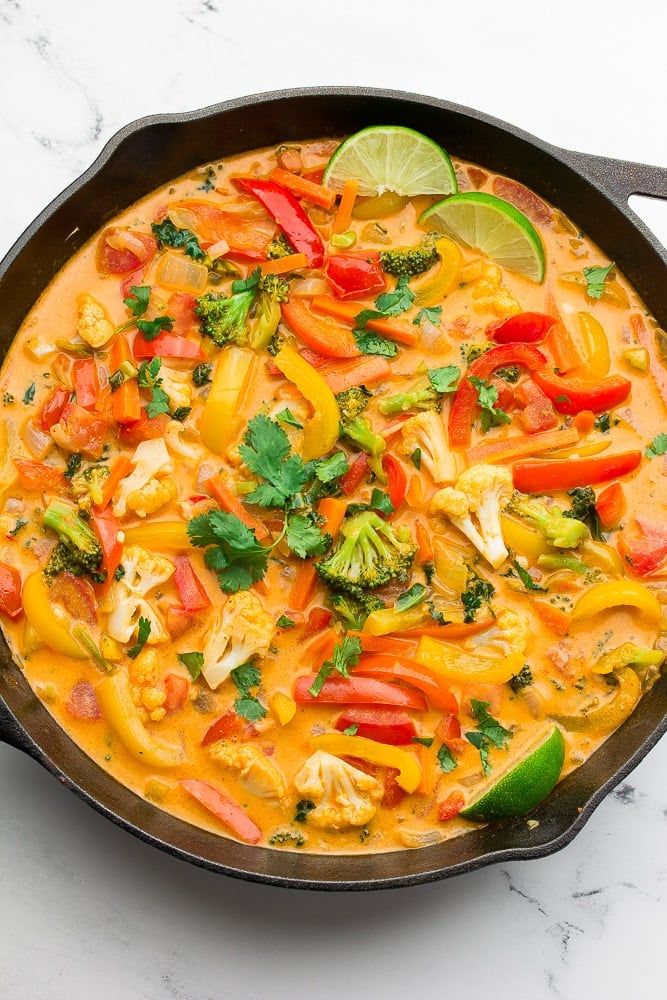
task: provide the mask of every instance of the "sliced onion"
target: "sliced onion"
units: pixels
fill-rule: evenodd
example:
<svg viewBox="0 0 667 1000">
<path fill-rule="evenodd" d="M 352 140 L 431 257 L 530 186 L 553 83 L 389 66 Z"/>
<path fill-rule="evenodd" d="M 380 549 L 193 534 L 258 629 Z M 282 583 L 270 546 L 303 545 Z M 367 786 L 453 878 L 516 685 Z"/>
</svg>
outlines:
<svg viewBox="0 0 667 1000">
<path fill-rule="evenodd" d="M 319 295 L 326 295 L 330 292 L 328 284 L 323 278 L 307 278 L 297 279 L 291 282 L 290 289 L 290 294 L 295 296 L 306 297 L 311 297 Z"/>
<path fill-rule="evenodd" d="M 22 440 L 34 458 L 38 460 L 43 460 L 52 449 L 54 441 L 50 434 L 45 432 L 31 419 L 26 422 L 23 428 L 22 435 Z"/>
<path fill-rule="evenodd" d="M 399 839 L 405 847 L 414 848 L 421 848 L 431 846 L 440 843 L 446 839 L 446 834 L 442 831 L 437 829 L 429 830 L 418 830 L 402 827 L 397 827 L 397 834 Z"/>
<path fill-rule="evenodd" d="M 222 239 L 209 246 L 207 251 L 210 257 L 213 258 L 226 255 L 230 249 L 229 244 L 223 239 Z"/>
<path fill-rule="evenodd" d="M 146 253 L 146 246 L 137 236 L 127 229 L 118 228 L 107 232 L 105 240 L 108 246 L 119 251 L 128 251 L 135 255 L 139 260 L 145 259 Z"/>
<path fill-rule="evenodd" d="M 155 279 L 157 283 L 168 289 L 196 294 L 204 291 L 208 282 L 208 269 L 203 265 L 193 261 L 177 251 L 167 251 L 161 259 L 156 270 Z"/>
</svg>

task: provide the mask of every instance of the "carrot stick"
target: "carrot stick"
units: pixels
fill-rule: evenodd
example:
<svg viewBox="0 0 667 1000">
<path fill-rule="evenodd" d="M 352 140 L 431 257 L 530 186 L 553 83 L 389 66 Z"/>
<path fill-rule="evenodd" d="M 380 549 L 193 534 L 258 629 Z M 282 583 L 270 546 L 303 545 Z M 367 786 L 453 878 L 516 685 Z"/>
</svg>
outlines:
<svg viewBox="0 0 667 1000">
<path fill-rule="evenodd" d="M 300 659 L 305 665 L 311 665 L 319 667 L 323 662 L 331 657 L 335 646 L 338 640 L 338 632 L 332 627 L 326 629 L 313 639 L 304 649 Z"/>
<path fill-rule="evenodd" d="M 469 464 L 504 461 L 530 455 L 535 455 L 576 445 L 580 438 L 579 430 L 573 426 L 561 430 L 547 431 L 530 434 L 508 437 L 503 439 L 486 442 L 468 449 L 466 457 Z"/>
<path fill-rule="evenodd" d="M 98 504 L 94 504 L 96 511 L 102 511 L 107 507 L 120 483 L 134 468 L 134 464 L 126 455 L 119 455 L 111 467 L 109 474 L 104 483 L 102 491 L 102 501 Z"/>
<path fill-rule="evenodd" d="M 406 493 L 406 499 L 411 507 L 418 507 L 423 505 L 424 500 L 422 478 L 416 475 L 410 477 L 409 484 Z"/>
<path fill-rule="evenodd" d="M 298 196 L 328 210 L 332 208 L 336 198 L 336 192 L 288 170 L 277 167 L 270 172 L 270 179 L 288 189 Z"/>
<path fill-rule="evenodd" d="M 254 530 L 257 538 L 260 542 L 269 537 L 269 532 L 265 524 L 248 511 L 229 488 L 225 484 L 220 476 L 214 476 L 204 481 L 203 486 L 218 504 L 221 509 L 238 517 L 247 528 Z"/>
<path fill-rule="evenodd" d="M 135 377 L 124 381 L 112 395 L 112 411 L 114 419 L 121 424 L 131 423 L 141 418 L 141 407 L 138 383 Z M 117 371 L 125 361 L 134 364 L 133 356 L 127 339 L 124 335 L 118 334 L 112 343 L 110 351 L 110 363 L 111 373 Z"/>
<path fill-rule="evenodd" d="M 573 420 L 573 424 L 582 436 L 585 436 L 591 432 L 595 425 L 596 416 L 591 410 L 583 410 L 574 416 Z"/>
<path fill-rule="evenodd" d="M 559 322 L 553 326 L 546 336 L 545 345 L 549 350 L 553 358 L 555 366 L 561 374 L 567 374 L 582 365 L 585 360 L 578 348 L 572 336 L 563 323 Z"/>
<path fill-rule="evenodd" d="M 418 546 L 416 557 L 417 562 L 422 565 L 433 561 L 434 555 L 430 536 L 425 526 L 420 520 L 415 521 L 415 530 Z"/>
<path fill-rule="evenodd" d="M 340 200 L 336 214 L 334 218 L 332 229 L 333 234 L 339 235 L 347 231 L 350 225 L 354 205 L 359 187 L 359 181 L 355 179 L 348 179 L 344 184 Z"/>
<path fill-rule="evenodd" d="M 303 610 L 311 599 L 317 581 L 317 571 L 313 562 L 304 560 L 299 564 L 290 594 L 290 606 L 296 610 Z M 317 512 L 323 519 L 322 530 L 334 539 L 341 527 L 347 508 L 347 503 L 334 497 L 322 499 L 318 505 Z"/>
<path fill-rule="evenodd" d="M 275 275 L 285 273 L 289 271 L 302 269 L 308 266 L 308 259 L 304 253 L 293 253 L 280 258 L 273 259 L 260 262 L 260 268 L 263 275 L 267 275 L 271 274 Z"/>
<path fill-rule="evenodd" d="M 356 326 L 356 318 L 366 307 L 363 303 L 337 300 L 331 296 L 314 296 L 310 304 L 313 310 L 337 319 L 352 327 Z M 366 323 L 366 329 L 408 346 L 413 346 L 417 344 L 419 339 L 418 327 L 413 324 L 405 323 L 391 319 L 381 318 L 371 318 Z"/>
<path fill-rule="evenodd" d="M 391 366 L 385 357 L 377 355 L 367 355 L 353 361 L 347 362 L 340 361 L 336 363 L 322 366 L 320 372 L 333 392 L 337 393 L 353 386 L 366 385 L 382 380 L 391 376 Z"/>
</svg>

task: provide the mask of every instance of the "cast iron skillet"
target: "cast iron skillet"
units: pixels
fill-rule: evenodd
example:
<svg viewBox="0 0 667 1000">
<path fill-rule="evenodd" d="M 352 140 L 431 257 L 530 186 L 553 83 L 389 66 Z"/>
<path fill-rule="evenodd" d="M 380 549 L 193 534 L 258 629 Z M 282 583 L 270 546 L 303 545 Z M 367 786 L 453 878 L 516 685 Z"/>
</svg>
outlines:
<svg viewBox="0 0 667 1000">
<path fill-rule="evenodd" d="M 392 91 L 331 87 L 253 95 L 189 113 L 153 116 L 128 125 L 111 139 L 93 165 L 44 210 L 22 235 L 0 265 L 0 346 L 6 351 L 27 311 L 58 270 L 106 221 L 151 190 L 198 165 L 253 148 L 323 136 L 343 136 L 371 124 L 408 125 L 429 135 L 451 153 L 522 181 L 573 219 L 629 279 L 660 324 L 667 329 L 666 251 L 627 205 L 633 193 L 667 198 L 667 169 L 586 155 L 556 148 L 518 129 L 472 110 L 428 97 Z M 316 856 L 247 846 L 197 829 L 152 807 L 106 774 L 67 737 L 31 691 L 0 638 L 0 739 L 29 754 L 93 807 L 131 833 L 181 859 L 227 875 L 285 887 L 337 890 L 364 890 L 412 885 L 454 876 L 496 862 L 544 856 L 568 845 L 609 791 L 639 763 L 667 729 L 667 676 L 663 676 L 629 719 L 585 765 L 565 779 L 531 816 L 540 824 L 530 831 L 525 818 L 499 823 L 434 847 L 368 856 Z"/>
</svg>

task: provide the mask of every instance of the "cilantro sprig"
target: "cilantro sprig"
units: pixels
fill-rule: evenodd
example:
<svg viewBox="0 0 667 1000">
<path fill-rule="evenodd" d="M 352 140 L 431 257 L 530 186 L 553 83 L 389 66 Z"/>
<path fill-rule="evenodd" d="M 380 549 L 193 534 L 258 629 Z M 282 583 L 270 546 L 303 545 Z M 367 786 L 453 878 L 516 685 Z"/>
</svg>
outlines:
<svg viewBox="0 0 667 1000">
<path fill-rule="evenodd" d="M 362 649 L 360 639 L 356 636 L 345 635 L 335 646 L 330 660 L 324 661 L 309 689 L 309 693 L 314 697 L 318 696 L 326 680 L 332 673 L 337 672 L 343 677 L 349 677 L 349 667 L 354 666 L 358 663 Z"/>
<path fill-rule="evenodd" d="M 481 411 L 480 422 L 482 431 L 486 433 L 491 427 L 511 422 L 510 416 L 497 405 L 499 396 L 497 387 L 492 383 L 474 376 L 468 376 L 468 380 L 478 392 L 478 405 Z"/>
<path fill-rule="evenodd" d="M 597 266 L 584 268 L 583 273 L 586 280 L 587 286 L 586 292 L 589 297 L 595 299 L 600 299 L 604 293 L 605 283 L 616 264 L 612 262 L 606 267 Z"/>
<path fill-rule="evenodd" d="M 488 713 L 490 703 L 471 698 L 471 712 L 477 723 L 475 731 L 465 732 L 465 738 L 478 749 L 484 775 L 487 776 L 492 771 L 489 757 L 491 745 L 499 749 L 505 749 L 509 741 L 512 737 L 512 733 Z"/>
<path fill-rule="evenodd" d="M 234 702 L 234 710 L 238 716 L 252 722 L 258 722 L 266 716 L 267 710 L 253 693 L 253 689 L 257 689 L 261 683 L 261 670 L 250 661 L 235 668 L 229 673 L 240 695 Z"/>
<path fill-rule="evenodd" d="M 135 325 L 146 341 L 151 341 L 164 331 L 172 331 L 174 319 L 166 315 L 159 315 L 150 320 L 143 318 L 148 310 L 150 302 L 151 286 L 141 286 L 133 285 L 130 289 L 130 295 L 124 299 L 124 303 L 134 317 L 116 329 L 116 333 L 121 332 Z"/>
</svg>

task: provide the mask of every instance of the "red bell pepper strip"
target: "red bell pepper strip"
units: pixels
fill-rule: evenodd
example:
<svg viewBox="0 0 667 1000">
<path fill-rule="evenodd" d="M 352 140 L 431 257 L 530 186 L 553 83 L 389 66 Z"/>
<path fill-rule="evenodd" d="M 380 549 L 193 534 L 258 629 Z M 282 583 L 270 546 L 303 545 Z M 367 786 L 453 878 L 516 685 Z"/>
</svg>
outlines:
<svg viewBox="0 0 667 1000">
<path fill-rule="evenodd" d="M 120 523 L 110 509 L 100 511 L 92 510 L 91 519 L 93 528 L 102 548 L 103 557 L 101 569 L 106 572 L 106 578 L 102 585 L 103 593 L 107 592 L 112 582 L 122 556 L 123 544 L 119 541 Z"/>
<path fill-rule="evenodd" d="M 346 677 L 330 677 L 325 680 L 318 695 L 314 696 L 308 691 L 315 681 L 316 673 L 298 677 L 295 687 L 294 698 L 298 704 L 318 704 L 358 705 L 371 704 L 381 706 L 407 708 L 422 711 L 426 709 L 426 698 L 419 692 L 371 677 L 354 676 Z"/>
<path fill-rule="evenodd" d="M 386 288 L 386 281 L 382 268 L 379 251 L 369 251 L 361 254 L 335 254 L 328 257 L 324 267 L 324 274 L 334 294 L 341 299 L 359 297 L 363 298 L 384 292 Z"/>
<path fill-rule="evenodd" d="M 199 344 L 175 333 L 164 331 L 148 342 L 141 333 L 137 333 L 133 342 L 132 353 L 136 359 L 142 359 L 156 357 L 192 359 L 201 359 L 206 356 Z"/>
<path fill-rule="evenodd" d="M 49 431 L 52 426 L 59 422 L 62 412 L 70 397 L 70 390 L 62 386 L 55 388 L 40 409 L 37 421 L 42 430 Z"/>
<path fill-rule="evenodd" d="M 417 733 L 414 722 L 406 712 L 402 711 L 374 708 L 352 707 L 343 712 L 335 721 L 334 726 L 340 732 L 355 726 L 354 735 L 393 745 L 409 744 Z"/>
<path fill-rule="evenodd" d="M 173 577 L 174 583 L 185 611 L 194 613 L 203 610 L 212 604 L 201 582 L 195 574 L 193 567 L 187 555 L 181 554 L 173 558 L 176 567 Z"/>
<path fill-rule="evenodd" d="M 626 510 L 626 502 L 622 485 L 615 481 L 601 491 L 597 497 L 595 505 L 601 527 L 606 531 L 618 526 Z"/>
<path fill-rule="evenodd" d="M 181 787 L 211 813 L 234 835 L 246 843 L 255 844 L 261 840 L 262 834 L 261 830 L 239 805 L 230 799 L 214 786 L 197 779 L 185 779 L 180 782 Z"/>
<path fill-rule="evenodd" d="M 364 677 L 375 679 L 394 680 L 408 684 L 422 692 L 427 698 L 432 707 L 444 713 L 458 714 L 459 706 L 456 698 L 443 679 L 432 671 L 407 657 L 388 654 L 369 654 L 361 654 L 358 664 L 354 669 L 357 679 Z"/>
<path fill-rule="evenodd" d="M 311 638 L 330 626 L 334 614 L 330 610 L 320 607 L 313 607 L 309 612 L 301 633 L 301 639 L 304 640 Z"/>
<path fill-rule="evenodd" d="M 632 386 L 630 380 L 617 375 L 602 378 L 594 382 L 574 377 L 559 376 L 546 366 L 532 372 L 533 381 L 539 386 L 552 402 L 559 413 L 571 415 L 575 415 L 583 410 L 589 410 L 595 413 L 605 412 L 620 404 L 629 396 Z"/>
<path fill-rule="evenodd" d="M 368 454 L 362 451 L 355 459 L 341 479 L 340 482 L 341 491 L 348 496 L 354 492 L 369 472 Z"/>
<path fill-rule="evenodd" d="M 75 361 L 72 366 L 72 375 L 77 404 L 85 409 L 92 409 L 96 404 L 100 394 L 100 383 L 97 362 L 91 358 L 86 358 Z"/>
<path fill-rule="evenodd" d="M 454 398 L 450 412 L 449 423 L 449 442 L 452 447 L 463 448 L 470 446 L 471 430 L 477 408 L 478 392 L 470 380 L 472 377 L 487 380 L 497 368 L 513 365 L 522 365 L 532 372 L 545 366 L 547 362 L 545 355 L 537 348 L 528 344 L 510 343 L 488 350 L 473 362 L 461 382 Z"/>
<path fill-rule="evenodd" d="M 294 250 L 305 254 L 310 267 L 321 267 L 324 257 L 324 247 L 321 239 L 307 214 L 299 202 L 290 191 L 273 181 L 267 179 L 247 177 L 234 177 L 237 186 L 255 197 L 271 215 L 283 231 Z"/>
<path fill-rule="evenodd" d="M 21 590 L 22 586 L 20 574 L 15 568 L 4 563 L 0 563 L 0 614 L 12 619 L 19 617 L 22 612 Z"/>
<path fill-rule="evenodd" d="M 557 318 L 546 314 L 535 312 L 525 312 L 514 315 L 503 321 L 492 323 L 487 327 L 486 334 L 489 339 L 493 339 L 497 344 L 518 343 L 535 343 L 543 341 L 552 327 L 558 322 Z"/>
<path fill-rule="evenodd" d="M 395 513 L 405 500 L 407 489 L 407 476 L 403 466 L 395 457 L 389 454 L 384 454 L 382 461 L 382 466 L 387 478 L 387 491 Z"/>
<path fill-rule="evenodd" d="M 614 479 L 632 472 L 639 466 L 643 455 L 639 450 L 622 452 L 610 455 L 606 454 L 579 459 L 530 460 L 516 463 L 512 468 L 514 488 L 524 493 L 547 493 L 557 490 L 566 490 L 581 486 L 594 485 Z"/>
<path fill-rule="evenodd" d="M 362 355 L 352 331 L 329 320 L 319 318 L 312 313 L 302 300 L 295 299 L 281 303 L 282 319 L 304 344 L 325 358 L 355 358 Z"/>
</svg>

